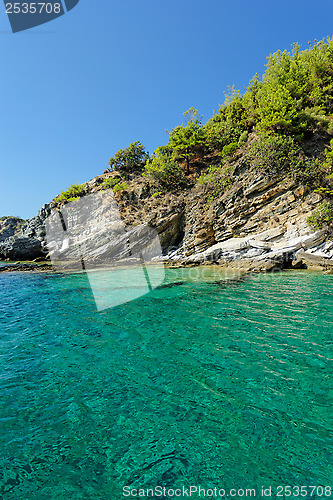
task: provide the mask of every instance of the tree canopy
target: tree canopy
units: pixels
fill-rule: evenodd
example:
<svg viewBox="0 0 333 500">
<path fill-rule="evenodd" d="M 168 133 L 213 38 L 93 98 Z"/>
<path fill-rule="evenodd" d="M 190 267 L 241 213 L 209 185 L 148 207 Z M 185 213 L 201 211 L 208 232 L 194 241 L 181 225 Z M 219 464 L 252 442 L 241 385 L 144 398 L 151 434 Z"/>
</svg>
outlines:
<svg viewBox="0 0 333 500">
<path fill-rule="evenodd" d="M 190 161 L 195 154 L 194 147 L 203 144 L 205 139 L 201 120 L 202 116 L 198 114 L 197 110 L 192 107 L 182 115 L 186 118 L 186 125 L 181 125 L 176 127 L 169 134 L 169 140 L 168 145 L 173 152 L 173 157 L 182 161 L 185 161 L 186 165 L 186 173 L 189 174 Z"/>
<path fill-rule="evenodd" d="M 127 147 L 118 151 L 114 156 L 110 158 L 109 163 L 109 171 L 118 170 L 123 171 L 128 173 L 132 173 L 136 171 L 142 171 L 143 166 L 149 158 L 149 154 L 145 150 L 144 146 L 139 141 L 135 141 L 137 142 L 132 143 Z"/>
<path fill-rule="evenodd" d="M 145 174 L 165 189 L 173 189 L 183 184 L 186 177 L 192 183 L 193 172 L 196 172 L 197 159 L 208 155 L 216 166 L 218 162 L 225 162 L 246 140 L 250 132 L 257 132 L 260 140 L 258 148 L 253 150 L 252 155 L 257 155 L 257 164 L 267 172 L 285 170 L 290 164 L 298 171 L 307 170 L 307 179 L 321 171 L 330 174 L 332 167 L 331 153 L 327 151 L 322 170 L 318 169 L 318 163 L 306 161 L 306 155 L 299 145 L 305 137 L 317 132 L 328 141 L 333 132 L 333 38 L 327 37 L 304 50 L 297 44 L 292 45 L 291 51 L 278 51 L 268 57 L 266 70 L 261 79 L 257 73 L 250 81 L 248 87 L 243 95 L 231 86 L 223 104 L 205 124 L 202 123 L 202 117 L 193 107 L 184 113 L 185 123 L 174 128 L 169 134 L 167 145 L 156 149 L 150 160 L 141 142 L 135 142 L 125 149 L 119 151 L 109 160 L 110 169 L 131 172 L 145 170 Z M 267 161 L 273 162 L 275 166 L 265 165 L 265 156 L 268 152 Z"/>
</svg>

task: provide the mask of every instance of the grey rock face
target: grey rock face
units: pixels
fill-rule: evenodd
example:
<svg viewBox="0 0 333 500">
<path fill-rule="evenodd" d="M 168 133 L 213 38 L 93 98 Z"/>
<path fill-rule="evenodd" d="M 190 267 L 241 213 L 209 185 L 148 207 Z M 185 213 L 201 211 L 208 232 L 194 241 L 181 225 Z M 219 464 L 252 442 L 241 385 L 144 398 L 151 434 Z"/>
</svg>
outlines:
<svg viewBox="0 0 333 500">
<path fill-rule="evenodd" d="M 33 260 L 43 255 L 42 249 L 41 242 L 38 238 L 32 237 L 26 237 L 21 235 L 17 235 L 9 238 L 4 242 L 0 244 L 0 255 L 1 259 L 20 260 Z"/>
<path fill-rule="evenodd" d="M 19 232 L 21 228 L 25 221 L 17 217 L 8 217 L 1 220 L 0 221 L 0 242 L 4 241 L 8 238 L 14 235 Z"/>
<path fill-rule="evenodd" d="M 322 197 L 316 193 L 311 193 L 306 186 L 300 185 L 290 178 L 265 179 L 249 166 L 242 168 L 242 158 L 234 162 L 234 172 L 231 186 L 213 197 L 210 187 L 196 185 L 193 189 L 183 192 L 152 195 L 147 181 L 140 176 L 127 179 L 128 189 L 113 194 L 122 223 L 133 236 L 133 241 L 143 242 L 145 233 L 140 233 L 142 226 L 153 228 L 158 234 L 164 258 L 169 261 L 202 262 L 209 260 L 231 263 L 241 260 L 261 263 L 283 261 L 292 259 L 292 255 L 300 250 L 313 255 L 321 256 L 325 261 L 333 259 L 333 243 L 327 242 L 325 232 L 312 232 L 306 220 L 322 202 Z M 56 249 L 58 244 L 56 236 L 46 244 L 45 222 L 51 212 L 52 204 L 43 206 L 36 217 L 27 221 L 18 233 L 10 234 L 0 242 L 0 259 L 8 258 L 18 260 L 42 257 Z M 93 226 L 101 225 L 101 232 L 93 234 L 95 249 L 90 248 L 88 226 L 82 230 L 83 245 L 88 244 L 89 255 L 96 259 L 109 253 L 110 231 L 107 237 L 103 206 L 95 207 L 91 203 L 86 220 L 95 220 Z M 111 175 L 105 174 L 87 182 L 88 192 L 93 193 L 103 192 L 103 181 Z M 118 256 L 122 256 L 122 245 L 128 246 L 128 236 L 119 241 Z M 74 232 L 75 239 L 80 236 Z"/>
<path fill-rule="evenodd" d="M 117 203 L 112 190 L 104 190 L 86 196 L 63 207 L 53 210 L 46 222 L 46 239 L 51 260 L 54 266 L 61 270 L 79 270 L 107 266 L 126 261 L 128 264 L 133 261 L 141 260 L 150 262 L 153 258 L 160 257 L 162 253 L 157 232 L 143 224 L 127 227 L 123 223 L 120 216 Z"/>
<path fill-rule="evenodd" d="M 0 259 L 21 260 L 32 260 L 36 258 L 45 256 L 47 254 L 47 250 L 45 246 L 45 221 L 50 213 L 50 205 L 47 204 L 42 206 L 37 216 L 29 220 L 21 227 L 19 231 L 0 241 Z"/>
</svg>

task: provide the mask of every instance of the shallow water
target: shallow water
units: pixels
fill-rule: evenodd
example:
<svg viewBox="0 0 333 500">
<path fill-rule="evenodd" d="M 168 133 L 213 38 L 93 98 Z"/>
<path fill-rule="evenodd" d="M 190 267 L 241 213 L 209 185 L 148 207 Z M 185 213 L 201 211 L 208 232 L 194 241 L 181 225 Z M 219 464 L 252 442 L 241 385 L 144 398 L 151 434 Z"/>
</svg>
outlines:
<svg viewBox="0 0 333 500">
<path fill-rule="evenodd" d="M 86 275 L 12 274 L 0 275 L 1 314 L 0 352 L 0 427 L 1 449 L 0 498 L 32 500 L 54 499 L 121 499 L 123 486 L 147 488 L 159 485 L 170 488 L 193 485 L 227 488 L 257 488 L 281 485 L 333 485 L 332 444 L 333 277 L 304 271 L 257 276 L 229 284 L 210 270 L 201 271 L 197 269 L 166 270 L 165 285 L 135 300 L 101 312 L 97 311 Z"/>
</svg>

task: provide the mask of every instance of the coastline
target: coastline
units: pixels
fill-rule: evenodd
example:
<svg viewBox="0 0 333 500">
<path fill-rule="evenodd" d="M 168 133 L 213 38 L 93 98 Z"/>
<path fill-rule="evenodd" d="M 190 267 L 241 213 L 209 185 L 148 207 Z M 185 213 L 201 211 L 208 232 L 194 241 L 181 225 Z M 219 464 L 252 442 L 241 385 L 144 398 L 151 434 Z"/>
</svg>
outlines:
<svg viewBox="0 0 333 500">
<path fill-rule="evenodd" d="M 333 274 L 333 263 L 332 259 L 307 254 L 304 252 L 298 252 L 297 259 L 291 261 L 286 259 L 261 261 L 252 259 L 236 259 L 232 261 L 222 260 L 219 261 L 209 260 L 204 261 L 188 259 L 166 259 L 156 260 L 147 265 L 158 266 L 162 266 L 166 269 L 207 268 L 214 268 L 223 272 L 238 273 L 238 275 L 273 273 L 287 271 L 295 271 L 302 270 L 322 272 L 324 274 Z M 13 263 L 8 263 L 4 261 L 0 261 L 0 273 L 39 273 L 62 274 L 78 273 L 77 269 L 71 268 L 61 270 L 56 268 L 51 262 L 47 261 L 36 262 L 32 261 L 20 261 Z M 116 267 L 113 262 L 113 265 L 104 265 L 93 270 L 109 270 L 121 267 L 129 269 L 131 266 L 119 263 Z"/>
<path fill-rule="evenodd" d="M 2 261 L 0 261 L 0 273 L 21 272 L 43 272 L 58 273 L 54 269 L 51 263 L 47 262 L 42 262 L 38 263 L 31 261 L 25 261 L 21 262 L 9 263 Z"/>
</svg>

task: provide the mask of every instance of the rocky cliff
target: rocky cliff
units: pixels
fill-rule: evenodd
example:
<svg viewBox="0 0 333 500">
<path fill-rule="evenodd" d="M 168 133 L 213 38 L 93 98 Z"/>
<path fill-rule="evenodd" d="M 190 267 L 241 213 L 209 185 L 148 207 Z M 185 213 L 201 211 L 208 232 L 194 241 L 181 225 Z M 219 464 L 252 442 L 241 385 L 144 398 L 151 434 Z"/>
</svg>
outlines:
<svg viewBox="0 0 333 500">
<path fill-rule="evenodd" d="M 2 242 L 19 232 L 22 226 L 23 224 L 24 226 L 25 221 L 17 217 L 12 217 L 8 216 L 10 217 L 1 217 L 0 220 L 0 242 Z"/>
<path fill-rule="evenodd" d="M 212 199 L 210 187 L 197 185 L 186 193 L 161 195 L 155 198 L 141 195 L 148 189 L 142 182 L 132 181 L 129 190 L 118 194 L 117 197 L 122 217 L 127 224 L 135 224 L 144 221 L 157 230 L 166 260 L 186 264 L 190 263 L 217 262 L 228 266 L 233 265 L 263 269 L 293 267 L 321 266 L 325 268 L 333 268 L 333 244 L 326 229 L 313 232 L 308 223 L 308 218 L 322 202 L 322 196 L 289 178 L 284 179 L 278 176 L 272 179 L 258 177 L 258 173 L 244 164 L 244 158 L 234 159 L 234 170 L 232 183 L 229 189 Z"/>
<path fill-rule="evenodd" d="M 170 263 L 179 264 L 214 262 L 230 266 L 243 266 L 249 269 L 265 269 L 315 266 L 327 269 L 333 268 L 333 244 L 325 227 L 321 230 L 313 231 L 308 224 L 308 218 L 323 200 L 322 196 L 292 178 L 279 175 L 268 178 L 261 174 L 246 160 L 247 145 L 231 157 L 228 164 L 230 175 L 228 186 L 219 193 L 214 192 L 210 184 L 201 185 L 194 180 L 192 188 L 170 193 L 154 193 L 148 180 L 139 175 L 127 175 L 127 187 L 114 194 L 122 221 L 128 227 L 135 227 L 144 224 L 156 230 L 159 236 L 162 252 L 161 258 Z M 36 217 L 26 222 L 19 231 L 0 242 L 0 259 L 29 260 L 46 257 L 48 250 L 45 235 L 45 222 L 53 209 L 59 209 L 59 204 L 54 202 L 43 206 Z M 86 183 L 86 195 L 104 191 L 105 179 L 120 176 L 118 172 L 107 172 Z M 100 213 L 92 204 L 89 217 L 98 224 Z M 105 241 L 101 246 L 100 253 L 105 252 Z M 95 257 L 100 251 L 96 248 Z"/>
<path fill-rule="evenodd" d="M 50 214 L 51 209 L 49 205 L 45 204 L 38 213 L 37 216 L 27 221 L 23 221 L 9 232 L 3 233 L 6 237 L 0 238 L 0 259 L 5 260 L 33 260 L 37 258 L 43 258 L 47 255 L 48 251 L 46 247 L 45 236 L 45 221 Z"/>
<path fill-rule="evenodd" d="M 158 233 L 161 249 L 158 257 L 176 265 L 188 265 L 209 262 L 263 269 L 315 266 L 331 270 L 333 258 L 333 123 L 332 77 L 333 71 L 333 38 L 327 37 L 305 50 L 295 43 L 290 51 L 279 51 L 269 56 L 266 70 L 261 80 L 256 74 L 244 94 L 232 88 L 226 96 L 226 101 L 204 125 L 197 110 L 190 108 L 184 115 L 186 124 L 179 125 L 170 132 L 167 145 L 158 147 L 150 156 L 138 140 L 117 152 L 109 161 L 111 172 L 106 172 L 83 185 L 72 186 L 49 204 L 43 206 L 38 215 L 20 227 L 9 223 L 0 224 L 0 259 L 32 259 L 66 255 L 70 260 L 83 254 L 73 249 L 77 242 L 86 257 L 96 262 L 111 255 L 120 259 L 127 252 L 136 252 L 148 233 L 143 228 L 149 226 Z M 60 228 L 46 238 L 48 216 L 55 211 L 54 225 Z M 85 223 L 81 218 L 79 197 L 88 200 L 84 204 Z M 98 195 L 108 190 L 112 196 Z M 115 196 L 116 205 L 108 201 Z"/>
</svg>

